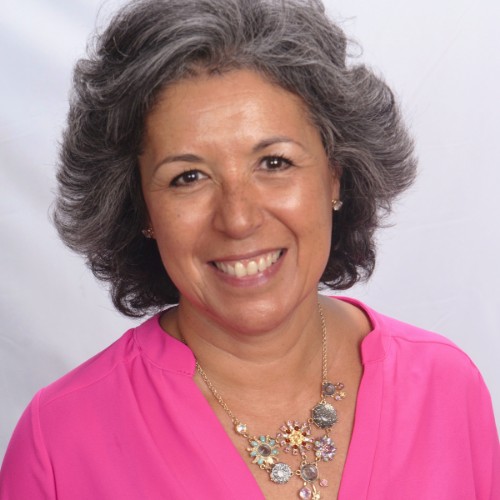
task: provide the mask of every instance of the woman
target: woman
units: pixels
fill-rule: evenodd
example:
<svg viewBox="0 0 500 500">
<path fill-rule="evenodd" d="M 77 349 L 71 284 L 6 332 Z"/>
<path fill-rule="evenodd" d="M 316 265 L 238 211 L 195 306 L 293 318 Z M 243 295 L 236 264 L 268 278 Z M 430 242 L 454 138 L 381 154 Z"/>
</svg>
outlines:
<svg viewBox="0 0 500 500">
<path fill-rule="evenodd" d="M 415 166 L 411 145 L 388 87 L 363 66 L 346 67 L 346 38 L 326 17 L 320 4 L 312 1 L 149 0 L 132 3 L 120 11 L 97 41 L 94 52 L 76 65 L 73 97 L 62 149 L 56 224 L 66 244 L 85 255 L 96 277 L 110 282 L 115 306 L 129 316 L 157 313 L 94 358 L 36 395 L 13 433 L 0 478 L 0 499 L 213 498 L 488 499 L 500 496 L 499 447 L 488 392 L 471 361 L 446 339 L 388 318 L 355 301 L 318 296 L 318 284 L 342 290 L 371 275 L 375 260 L 373 234 L 394 198 L 413 181 Z"/>
</svg>

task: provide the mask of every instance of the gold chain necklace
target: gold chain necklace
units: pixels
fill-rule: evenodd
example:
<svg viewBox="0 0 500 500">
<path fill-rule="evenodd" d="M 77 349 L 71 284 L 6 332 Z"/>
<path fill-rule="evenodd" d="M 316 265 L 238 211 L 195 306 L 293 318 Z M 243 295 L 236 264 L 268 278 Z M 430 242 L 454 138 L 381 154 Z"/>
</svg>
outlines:
<svg viewBox="0 0 500 500">
<path fill-rule="evenodd" d="M 196 360 L 196 369 L 214 397 L 230 418 L 233 423 L 235 432 L 247 440 L 249 445 L 246 449 L 255 464 L 262 470 L 268 473 L 271 481 L 277 484 L 286 484 L 294 475 L 303 482 L 303 486 L 299 491 L 299 497 L 304 500 L 319 500 L 321 496 L 320 490 L 315 486 L 324 487 L 328 486 L 328 480 L 319 477 L 318 463 L 332 461 L 337 449 L 329 434 L 333 425 L 337 422 L 337 411 L 325 398 L 330 397 L 337 401 L 345 399 L 344 383 L 332 383 L 328 381 L 327 346 L 326 323 L 321 305 L 318 303 L 319 312 L 322 326 L 322 370 L 321 399 L 311 410 L 311 416 L 305 423 L 294 420 L 288 420 L 275 435 L 264 435 L 256 436 L 249 433 L 247 425 L 241 422 L 233 413 Z M 277 458 L 281 450 L 285 453 L 301 457 L 300 468 L 294 471 L 288 464 Z M 312 436 L 312 425 L 325 433 L 318 439 Z"/>
</svg>

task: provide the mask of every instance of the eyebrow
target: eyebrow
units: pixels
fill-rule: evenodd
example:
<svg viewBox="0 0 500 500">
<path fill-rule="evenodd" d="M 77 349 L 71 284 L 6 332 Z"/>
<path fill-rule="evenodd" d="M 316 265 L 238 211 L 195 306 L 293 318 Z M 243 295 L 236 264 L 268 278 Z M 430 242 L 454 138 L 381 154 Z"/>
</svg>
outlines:
<svg viewBox="0 0 500 500">
<path fill-rule="evenodd" d="M 164 158 L 154 167 L 154 172 L 161 166 L 169 163 L 178 162 L 199 163 L 203 162 L 201 158 L 193 154 L 170 155 Z"/>
<path fill-rule="evenodd" d="M 291 143 L 299 146 L 304 150 L 306 149 L 301 143 L 295 140 L 285 136 L 275 136 L 262 140 L 258 143 L 252 148 L 252 153 L 256 153 L 263 150 L 272 145 L 280 143 Z M 155 166 L 155 171 L 161 166 L 165 164 L 176 162 L 201 163 L 203 161 L 200 157 L 189 153 L 184 154 L 176 155 L 170 155 L 164 158 Z"/>
<path fill-rule="evenodd" d="M 305 147 L 299 142 L 295 140 L 285 136 L 276 136 L 263 140 L 253 147 L 252 152 L 255 153 L 260 151 L 272 145 L 279 143 L 291 143 L 297 145 L 305 150 Z"/>
</svg>

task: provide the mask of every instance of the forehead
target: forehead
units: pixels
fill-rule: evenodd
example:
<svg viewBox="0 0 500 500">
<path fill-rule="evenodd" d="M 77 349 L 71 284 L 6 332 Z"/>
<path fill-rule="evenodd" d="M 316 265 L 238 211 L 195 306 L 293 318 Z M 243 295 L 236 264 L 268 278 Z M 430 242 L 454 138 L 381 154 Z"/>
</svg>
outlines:
<svg viewBox="0 0 500 500">
<path fill-rule="evenodd" d="M 217 74 L 202 73 L 179 81 L 169 86 L 161 92 L 154 107 L 146 118 L 146 132 L 150 134 L 160 126 L 192 133 L 201 132 L 207 133 L 215 129 L 226 129 L 230 127 L 255 126 L 272 129 L 274 134 L 279 129 L 301 129 L 304 134 L 307 128 L 314 127 L 309 110 L 301 98 L 269 80 L 261 74 L 251 70 L 240 69 Z"/>
</svg>

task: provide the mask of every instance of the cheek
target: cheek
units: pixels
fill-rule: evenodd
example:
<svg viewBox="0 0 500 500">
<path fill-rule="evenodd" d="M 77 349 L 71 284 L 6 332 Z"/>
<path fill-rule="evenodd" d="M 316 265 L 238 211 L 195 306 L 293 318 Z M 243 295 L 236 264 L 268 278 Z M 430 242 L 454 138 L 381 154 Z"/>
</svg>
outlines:
<svg viewBox="0 0 500 500">
<path fill-rule="evenodd" d="M 178 247 L 183 245 L 189 233 L 185 231 L 186 225 L 182 211 L 174 209 L 167 204 L 155 199 L 154 201 L 147 204 L 151 223 L 153 228 L 160 253 L 163 256 L 169 254 L 173 257 Z"/>
<path fill-rule="evenodd" d="M 199 281 L 199 263 L 202 259 L 199 250 L 199 242 L 197 236 L 199 233 L 199 228 L 195 228 L 187 221 L 184 214 L 173 212 L 162 218 L 161 224 L 158 228 L 156 237 L 158 248 L 163 265 L 167 273 L 178 289 L 183 295 L 187 294 L 189 288 Z"/>
<path fill-rule="evenodd" d="M 182 232 L 187 227 L 195 223 L 199 218 L 199 213 L 196 211 L 198 204 L 175 199 L 177 198 L 160 192 L 146 199 L 146 203 L 151 222 L 157 234 L 163 234 L 167 237 L 171 234 L 173 235 L 178 232 Z"/>
<path fill-rule="evenodd" d="M 298 224 L 301 220 L 313 232 L 317 231 L 321 226 L 322 230 L 328 229 L 331 225 L 331 191 L 329 182 L 325 179 L 314 179 L 314 181 L 307 180 L 306 182 L 296 183 L 292 189 L 277 201 L 279 204 L 280 209 L 289 213 L 290 217 L 294 217 Z"/>
<path fill-rule="evenodd" d="M 157 243 L 162 260 L 167 270 L 176 266 L 186 267 L 193 255 L 200 252 L 201 238 L 206 231 L 209 215 L 206 204 L 200 201 L 196 202 L 190 200 L 158 200 L 149 207 L 151 220 L 156 236 Z"/>
</svg>

